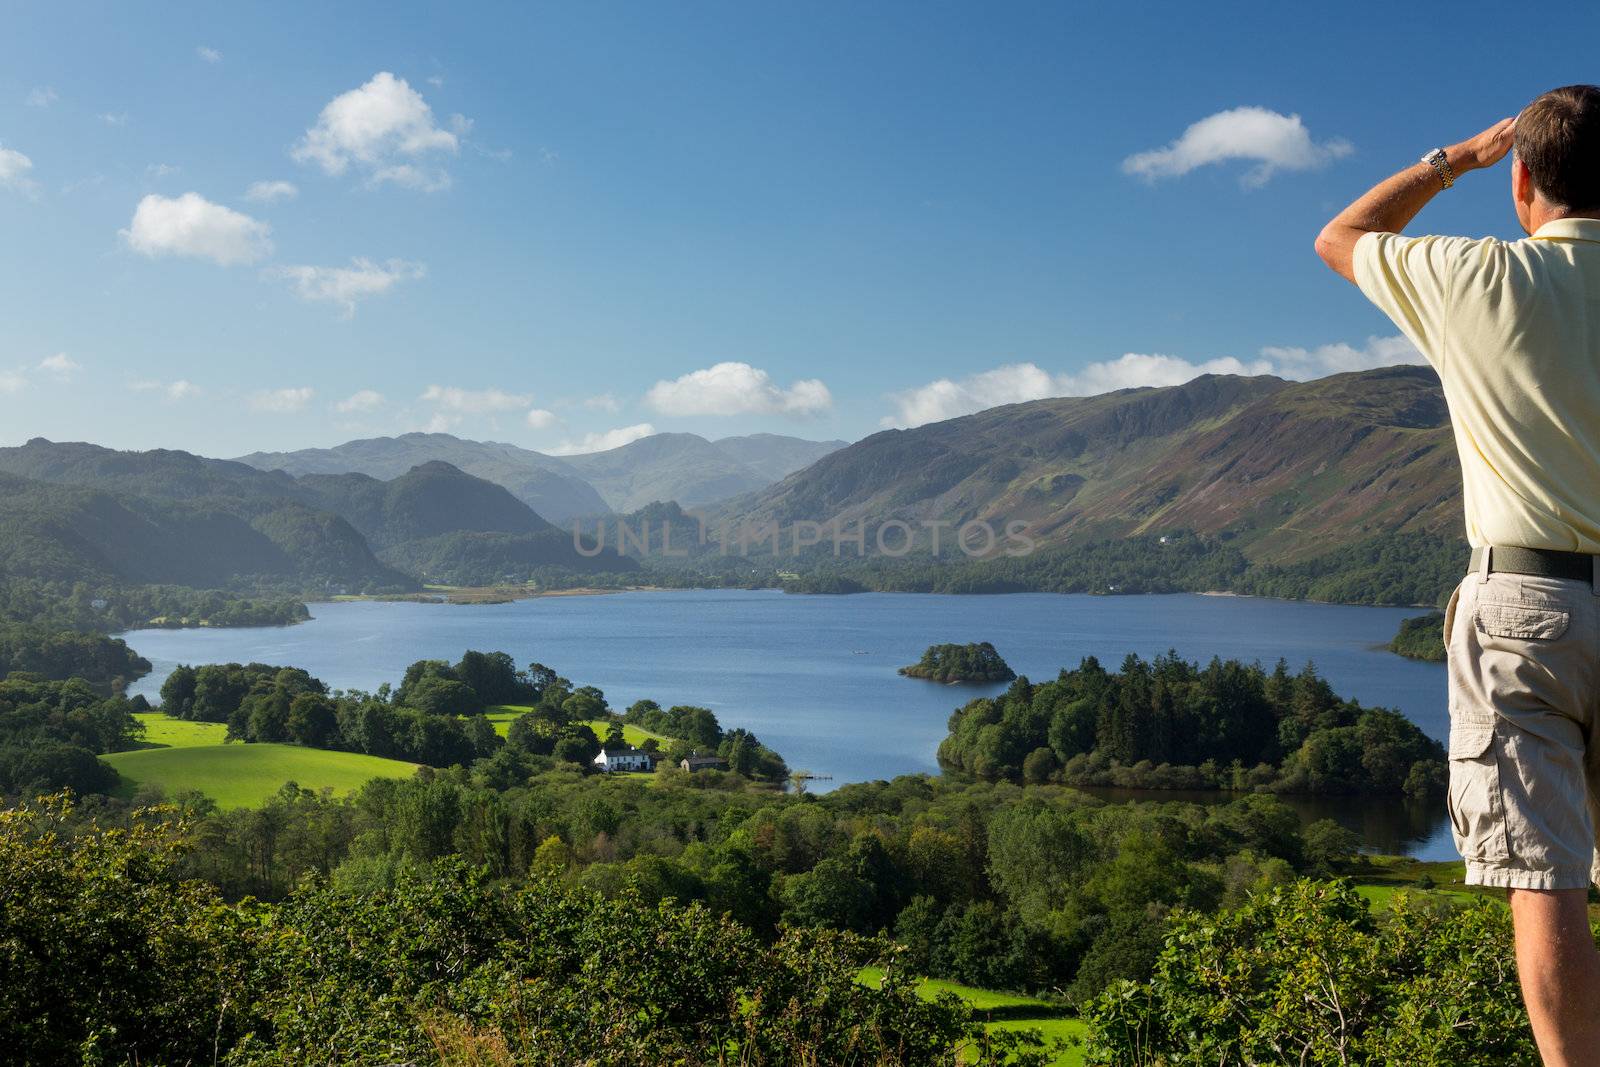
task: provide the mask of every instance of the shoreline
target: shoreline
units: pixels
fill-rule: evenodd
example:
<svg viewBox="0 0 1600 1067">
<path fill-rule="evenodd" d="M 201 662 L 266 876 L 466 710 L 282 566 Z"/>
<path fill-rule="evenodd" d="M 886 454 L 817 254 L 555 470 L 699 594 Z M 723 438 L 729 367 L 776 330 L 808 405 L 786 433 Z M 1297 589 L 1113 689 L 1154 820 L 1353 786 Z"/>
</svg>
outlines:
<svg viewBox="0 0 1600 1067">
<path fill-rule="evenodd" d="M 667 587 L 641 585 L 621 587 L 576 587 L 557 589 L 545 589 L 523 586 L 480 586 L 472 587 L 426 586 L 420 592 L 388 594 L 344 594 L 323 598 L 307 598 L 306 603 L 392 602 L 433 604 L 480 605 L 509 603 L 520 600 L 554 597 L 606 595 L 629 592 L 647 592 L 666 591 Z"/>
</svg>

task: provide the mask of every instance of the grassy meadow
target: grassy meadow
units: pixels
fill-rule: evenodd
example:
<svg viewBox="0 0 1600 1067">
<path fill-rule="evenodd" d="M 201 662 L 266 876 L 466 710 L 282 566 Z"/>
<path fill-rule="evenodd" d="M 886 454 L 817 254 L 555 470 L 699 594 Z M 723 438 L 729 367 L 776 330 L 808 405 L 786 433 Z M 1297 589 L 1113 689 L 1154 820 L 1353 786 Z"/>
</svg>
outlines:
<svg viewBox="0 0 1600 1067">
<path fill-rule="evenodd" d="M 1040 998 L 982 989 L 945 980 L 923 979 L 917 986 L 918 995 L 930 1000 L 945 992 L 953 993 L 979 1013 L 988 1016 L 988 1029 L 1039 1030 L 1047 1041 L 1058 1038 L 1067 1041 L 1084 1038 L 1087 1028 L 1085 1023 L 1070 1015 L 1066 1007 Z M 1078 1067 L 1084 1062 L 1081 1048 L 1069 1047 L 1052 1061 L 1053 1067 Z M 873 988 L 882 982 L 883 975 L 881 968 L 867 967 L 860 974 L 861 983 Z"/>
<path fill-rule="evenodd" d="M 306 788 L 348 793 L 374 777 L 410 777 L 419 765 L 356 753 L 337 752 L 282 744 L 223 744 L 226 728 L 223 724 L 185 721 L 154 712 L 137 715 L 145 727 L 144 748 L 101 756 L 123 778 L 116 794 L 130 799 L 142 784 L 157 784 L 169 795 L 185 790 L 200 791 L 225 809 L 258 805 L 291 780 Z"/>
<path fill-rule="evenodd" d="M 511 722 L 533 709 L 528 705 L 496 705 L 486 710 L 486 717 L 502 737 L 507 735 Z M 623 724 L 623 730 L 625 742 L 636 747 L 653 737 L 664 749 L 669 743 L 669 739 L 631 724 Z M 609 720 L 597 719 L 584 723 L 603 741 L 611 724 Z"/>
</svg>

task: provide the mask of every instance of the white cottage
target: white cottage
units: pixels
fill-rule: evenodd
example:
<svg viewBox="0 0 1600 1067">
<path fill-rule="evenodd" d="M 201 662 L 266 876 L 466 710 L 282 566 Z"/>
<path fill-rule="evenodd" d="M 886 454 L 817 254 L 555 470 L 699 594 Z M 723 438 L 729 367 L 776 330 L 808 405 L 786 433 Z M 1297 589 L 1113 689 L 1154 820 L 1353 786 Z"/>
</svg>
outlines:
<svg viewBox="0 0 1600 1067">
<path fill-rule="evenodd" d="M 651 754 L 630 745 L 621 746 L 603 746 L 600 752 L 594 759 L 593 763 L 603 771 L 652 771 L 654 766 L 654 760 Z"/>
</svg>

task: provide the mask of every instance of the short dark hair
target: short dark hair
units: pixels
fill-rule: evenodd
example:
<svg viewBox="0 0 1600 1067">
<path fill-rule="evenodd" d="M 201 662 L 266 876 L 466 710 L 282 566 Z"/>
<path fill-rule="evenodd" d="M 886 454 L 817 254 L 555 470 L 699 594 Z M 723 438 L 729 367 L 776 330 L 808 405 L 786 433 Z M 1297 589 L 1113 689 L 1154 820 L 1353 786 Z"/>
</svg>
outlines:
<svg viewBox="0 0 1600 1067">
<path fill-rule="evenodd" d="M 1600 87 L 1584 84 L 1556 88 L 1538 97 L 1518 115 L 1514 135 L 1516 155 L 1529 169 L 1535 188 L 1547 202 L 1570 211 L 1592 211 L 1600 208 Z"/>
</svg>

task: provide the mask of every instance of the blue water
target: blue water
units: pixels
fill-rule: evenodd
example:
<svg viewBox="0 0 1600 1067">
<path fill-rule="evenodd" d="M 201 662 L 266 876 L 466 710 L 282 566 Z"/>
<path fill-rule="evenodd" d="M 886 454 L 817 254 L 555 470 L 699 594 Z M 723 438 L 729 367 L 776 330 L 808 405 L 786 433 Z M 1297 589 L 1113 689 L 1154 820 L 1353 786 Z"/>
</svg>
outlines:
<svg viewBox="0 0 1600 1067">
<path fill-rule="evenodd" d="M 520 664 L 542 661 L 578 684 L 597 685 L 619 709 L 640 698 L 710 706 L 725 725 L 749 728 L 790 762 L 838 784 L 936 770 L 935 752 L 952 709 L 974 696 L 1001 691 L 1003 686 L 953 688 L 901 677 L 895 672 L 937 642 L 991 641 L 1017 672 L 1041 681 L 1093 654 L 1113 670 L 1130 651 L 1148 657 L 1173 649 L 1188 659 L 1236 658 L 1270 665 L 1282 656 L 1296 669 L 1311 659 L 1340 695 L 1395 708 L 1442 741 L 1448 728 L 1443 667 L 1404 659 L 1383 650 L 1402 620 L 1416 611 L 1198 595 L 1107 597 L 1047 594 L 943 596 L 916 594 L 796 596 L 774 591 L 690 590 L 539 598 L 491 606 L 360 602 L 312 604 L 312 621 L 285 629 L 139 630 L 123 635 L 156 669 L 133 688 L 153 698 L 176 663 L 255 661 L 304 667 L 333 687 L 370 689 L 399 680 L 406 666 L 420 658 L 456 659 L 466 649 L 506 651 Z M 1448 832 L 1436 812 L 1397 827 L 1384 807 L 1339 802 L 1324 809 L 1361 830 L 1372 848 L 1402 849 L 1425 858 L 1453 858 Z"/>
</svg>

